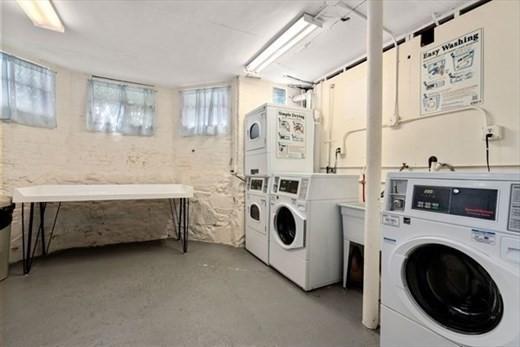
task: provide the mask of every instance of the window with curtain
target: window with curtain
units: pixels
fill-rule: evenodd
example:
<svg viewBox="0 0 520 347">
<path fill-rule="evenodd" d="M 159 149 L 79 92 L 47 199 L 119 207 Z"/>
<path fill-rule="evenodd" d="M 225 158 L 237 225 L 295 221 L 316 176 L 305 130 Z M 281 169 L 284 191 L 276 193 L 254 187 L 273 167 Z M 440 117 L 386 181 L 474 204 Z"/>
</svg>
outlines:
<svg viewBox="0 0 520 347">
<path fill-rule="evenodd" d="M 56 120 L 55 101 L 56 97 L 55 84 L 55 73 L 47 68 L 31 63 L 4 53 L 0 53 L 0 68 L 1 90 L 0 100 L 1 108 L 0 119 L 30 126 L 49 128 L 55 128 L 57 125 Z"/>
<path fill-rule="evenodd" d="M 275 104 L 282 105 L 286 105 L 286 89 L 273 87 L 273 103 Z"/>
<path fill-rule="evenodd" d="M 121 83 L 95 79 L 89 80 L 87 107 L 87 129 L 91 131 L 129 135 L 142 136 L 149 136 L 153 135 L 154 129 L 155 107 L 155 92 L 153 89 Z"/>
<path fill-rule="evenodd" d="M 229 133 L 230 124 L 230 87 L 216 87 L 186 90 L 181 92 L 182 105 L 181 114 L 181 132 L 184 136 L 205 135 L 220 135 Z"/>
</svg>

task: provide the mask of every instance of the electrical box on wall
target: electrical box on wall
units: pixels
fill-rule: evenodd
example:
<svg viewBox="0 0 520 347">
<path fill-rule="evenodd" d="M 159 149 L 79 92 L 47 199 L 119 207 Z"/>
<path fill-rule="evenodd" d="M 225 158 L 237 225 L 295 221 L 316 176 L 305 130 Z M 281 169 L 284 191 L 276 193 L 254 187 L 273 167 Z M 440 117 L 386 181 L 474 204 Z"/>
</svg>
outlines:
<svg viewBox="0 0 520 347">
<path fill-rule="evenodd" d="M 485 140 L 487 136 L 489 141 L 494 141 L 499 140 L 503 138 L 503 129 L 501 126 L 497 125 L 488 125 L 490 126 L 483 127 L 482 130 L 482 139 Z"/>
</svg>

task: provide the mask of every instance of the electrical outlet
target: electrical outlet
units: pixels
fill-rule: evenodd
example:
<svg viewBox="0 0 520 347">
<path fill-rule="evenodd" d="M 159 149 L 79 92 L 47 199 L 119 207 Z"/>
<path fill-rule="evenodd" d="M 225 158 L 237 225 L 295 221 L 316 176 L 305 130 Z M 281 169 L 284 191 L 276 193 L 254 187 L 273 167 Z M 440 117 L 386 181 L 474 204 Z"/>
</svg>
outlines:
<svg viewBox="0 0 520 347">
<path fill-rule="evenodd" d="M 502 131 L 502 127 L 498 125 L 490 125 L 482 128 L 482 139 L 485 140 L 488 134 L 492 135 L 493 136 L 489 137 L 489 141 L 494 141 L 502 139 L 503 136 Z"/>
</svg>

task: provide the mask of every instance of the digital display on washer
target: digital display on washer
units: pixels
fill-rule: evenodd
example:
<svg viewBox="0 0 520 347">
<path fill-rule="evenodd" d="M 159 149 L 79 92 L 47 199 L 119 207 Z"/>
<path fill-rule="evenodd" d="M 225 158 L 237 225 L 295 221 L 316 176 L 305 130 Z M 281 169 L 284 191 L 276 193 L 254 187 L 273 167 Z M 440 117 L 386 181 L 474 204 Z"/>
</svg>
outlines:
<svg viewBox="0 0 520 347">
<path fill-rule="evenodd" d="M 498 191 L 491 189 L 460 188 L 454 187 L 422 186 L 418 185 L 414 187 L 412 209 L 456 215 L 461 216 L 491 220 L 495 220 L 496 216 L 496 212 Z"/>
<path fill-rule="evenodd" d="M 298 190 L 299 182 L 298 180 L 294 180 L 282 179 L 281 178 L 278 191 L 281 192 L 293 194 L 297 194 Z"/>
<path fill-rule="evenodd" d="M 250 190 L 261 191 L 262 191 L 263 183 L 263 179 L 256 179 L 252 178 L 250 182 Z"/>
<path fill-rule="evenodd" d="M 434 212 L 449 213 L 449 207 L 451 191 L 451 187 L 442 187 L 422 186 L 416 185 L 418 186 L 414 186 L 413 201 L 412 208 L 414 209 L 431 211 Z"/>
</svg>

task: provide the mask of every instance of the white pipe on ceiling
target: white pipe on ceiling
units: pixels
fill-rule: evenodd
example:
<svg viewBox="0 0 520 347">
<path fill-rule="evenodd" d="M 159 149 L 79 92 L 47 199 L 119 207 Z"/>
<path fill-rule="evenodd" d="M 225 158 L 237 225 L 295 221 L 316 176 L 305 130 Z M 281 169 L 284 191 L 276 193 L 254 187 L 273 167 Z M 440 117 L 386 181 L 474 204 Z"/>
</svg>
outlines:
<svg viewBox="0 0 520 347">
<path fill-rule="evenodd" d="M 366 202 L 364 236 L 364 257 L 363 302 L 362 322 L 368 329 L 376 329 L 379 324 L 379 290 L 380 286 L 379 265 L 380 237 L 380 203 L 382 147 L 382 80 L 383 54 L 382 50 L 383 42 L 383 0 L 379 1 L 368 1 L 368 26 L 367 45 L 368 49 L 367 62 L 368 66 L 367 83 L 367 125 L 366 158 L 367 165 L 366 176 Z"/>
</svg>

